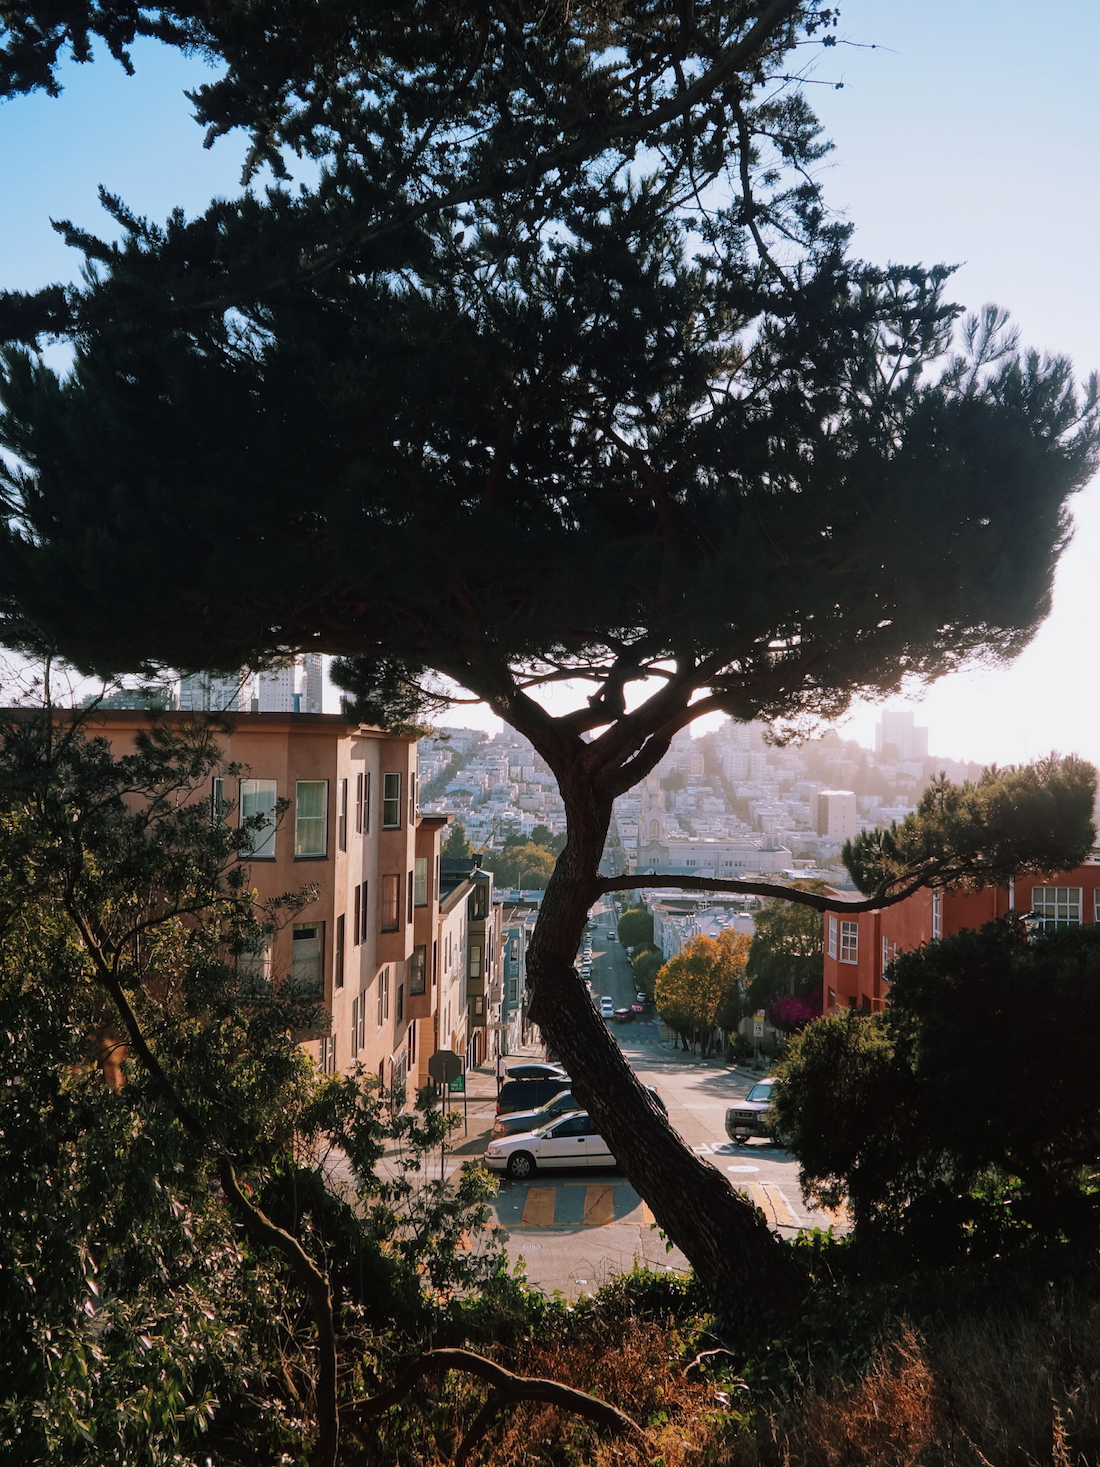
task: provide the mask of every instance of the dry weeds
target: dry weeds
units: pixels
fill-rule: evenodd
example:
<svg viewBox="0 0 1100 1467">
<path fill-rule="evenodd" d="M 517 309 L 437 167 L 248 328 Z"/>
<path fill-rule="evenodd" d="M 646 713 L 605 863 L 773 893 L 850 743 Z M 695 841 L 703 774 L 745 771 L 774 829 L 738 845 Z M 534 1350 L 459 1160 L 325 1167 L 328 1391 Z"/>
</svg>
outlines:
<svg viewBox="0 0 1100 1467">
<path fill-rule="evenodd" d="M 737 1381 L 702 1380 L 684 1375 L 684 1341 L 665 1325 L 643 1320 L 592 1320 L 573 1336 L 499 1353 L 503 1363 L 522 1373 L 553 1377 L 613 1402 L 647 1428 L 651 1446 L 646 1453 L 625 1442 L 601 1439 L 592 1427 L 553 1408 L 527 1404 L 501 1416 L 470 1460 L 484 1467 L 833 1467 L 1096 1467 L 1100 1462 L 1100 1305 L 1068 1298 L 1044 1300 L 1028 1311 L 986 1313 L 924 1334 L 903 1320 L 866 1370 L 853 1380 L 836 1365 L 818 1364 L 814 1381 L 773 1399 L 751 1398 Z M 452 1376 L 434 1395 L 408 1404 L 399 1438 L 350 1460 L 410 1467 L 446 1467 L 485 1394 L 476 1384 Z M 410 1414 L 422 1414 L 423 1431 L 410 1432 Z"/>
</svg>

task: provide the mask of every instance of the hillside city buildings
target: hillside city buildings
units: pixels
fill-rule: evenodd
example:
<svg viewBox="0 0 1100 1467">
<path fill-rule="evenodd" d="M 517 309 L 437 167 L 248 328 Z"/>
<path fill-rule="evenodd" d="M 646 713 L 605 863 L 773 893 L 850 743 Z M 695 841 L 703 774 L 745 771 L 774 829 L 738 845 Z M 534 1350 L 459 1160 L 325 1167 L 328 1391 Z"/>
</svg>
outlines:
<svg viewBox="0 0 1100 1467">
<path fill-rule="evenodd" d="M 251 858 L 251 879 L 262 901 L 308 887 L 311 900 L 249 963 L 258 977 L 304 985 L 324 1006 L 325 1022 L 303 1041 L 325 1071 L 361 1070 L 412 1095 L 428 1081 L 427 1059 L 439 1048 L 455 1052 L 469 1068 L 517 1050 L 528 1035 L 526 958 L 542 894 L 539 890 L 500 889 L 487 867 L 507 843 L 563 834 L 564 807 L 548 768 L 520 734 L 453 728 L 418 741 L 321 711 L 321 659 L 301 658 L 269 673 L 183 679 L 173 708 L 153 713 L 108 700 L 90 711 L 91 727 L 122 753 L 152 717 L 183 724 L 203 710 L 225 713 L 220 739 L 227 764 L 242 766 L 198 794 L 231 820 L 266 814 L 272 829 Z M 873 753 L 830 734 L 794 749 L 775 744 L 764 725 L 728 722 L 702 739 L 682 732 L 646 781 L 617 800 L 602 867 L 609 874 L 673 873 L 706 879 L 821 880 L 844 902 L 858 899 L 838 858 L 844 843 L 862 830 L 905 818 L 928 780 L 941 771 L 956 779 L 976 776 L 977 768 L 927 756 L 927 734 L 908 713 L 883 713 Z M 1051 914 L 1049 920 L 1100 920 L 1100 864 L 1049 883 L 1018 882 L 1015 890 L 969 895 L 923 892 L 884 912 L 828 917 L 822 994 L 826 1010 L 850 1006 L 872 1012 L 886 1001 L 892 954 L 1017 907 Z M 642 892 L 654 920 L 655 943 L 667 960 L 698 935 L 716 936 L 727 927 L 752 934 L 755 896 L 667 891 Z M 460 823 L 475 854 L 457 858 L 443 850 L 453 825 Z"/>
</svg>

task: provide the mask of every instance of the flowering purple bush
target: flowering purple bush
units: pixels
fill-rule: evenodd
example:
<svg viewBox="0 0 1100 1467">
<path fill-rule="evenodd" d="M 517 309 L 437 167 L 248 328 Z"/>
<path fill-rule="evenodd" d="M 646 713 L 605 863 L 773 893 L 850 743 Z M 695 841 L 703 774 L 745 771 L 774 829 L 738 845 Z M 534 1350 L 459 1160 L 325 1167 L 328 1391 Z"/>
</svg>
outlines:
<svg viewBox="0 0 1100 1467">
<path fill-rule="evenodd" d="M 777 999 L 768 1010 L 769 1021 L 777 1028 L 792 1030 L 800 1028 L 822 1014 L 822 1000 L 819 991 L 812 995 L 807 997 L 788 996 Z"/>
</svg>

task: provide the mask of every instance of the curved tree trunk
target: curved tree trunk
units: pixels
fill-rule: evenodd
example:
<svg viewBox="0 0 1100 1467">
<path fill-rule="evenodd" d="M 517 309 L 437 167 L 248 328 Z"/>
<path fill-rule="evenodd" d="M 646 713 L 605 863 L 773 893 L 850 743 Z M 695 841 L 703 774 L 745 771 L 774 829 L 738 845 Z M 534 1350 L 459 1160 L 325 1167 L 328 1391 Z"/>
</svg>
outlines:
<svg viewBox="0 0 1100 1467">
<path fill-rule="evenodd" d="M 573 964 L 592 903 L 598 898 L 599 866 L 611 814 L 611 798 L 601 799 L 579 769 L 576 780 L 560 779 L 567 815 L 568 839 L 547 888 L 528 953 L 528 977 L 533 997 L 528 1011 L 570 1073 L 575 1093 L 588 1109 L 628 1178 L 650 1207 L 659 1226 L 688 1259 L 697 1275 L 721 1297 L 778 1308 L 792 1307 L 798 1294 L 798 1275 L 790 1259 L 756 1208 L 732 1189 L 723 1175 L 689 1150 L 634 1075 L 604 1021 L 599 1017 Z"/>
</svg>

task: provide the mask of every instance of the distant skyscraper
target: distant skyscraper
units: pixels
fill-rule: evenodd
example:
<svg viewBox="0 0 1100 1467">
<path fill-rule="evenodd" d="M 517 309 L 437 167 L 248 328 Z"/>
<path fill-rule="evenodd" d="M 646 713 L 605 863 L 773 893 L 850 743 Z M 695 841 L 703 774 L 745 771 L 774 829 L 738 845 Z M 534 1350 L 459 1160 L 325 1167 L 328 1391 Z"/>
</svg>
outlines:
<svg viewBox="0 0 1100 1467">
<path fill-rule="evenodd" d="M 300 695 L 300 712 L 321 713 L 323 709 L 323 661 L 321 653 L 305 654 L 301 657 L 301 671 L 299 691 Z"/>
<path fill-rule="evenodd" d="M 924 759 L 928 753 L 928 728 L 914 726 L 914 713 L 907 711 L 884 711 L 876 730 L 876 752 L 881 753 L 886 745 L 891 744 L 897 748 L 900 759 L 906 761 Z"/>
<path fill-rule="evenodd" d="M 246 671 L 234 674 L 224 675 L 202 673 L 187 676 L 181 679 L 179 697 L 179 707 L 185 710 L 225 712 L 236 711 L 249 711 L 251 706 L 252 678 Z"/>
<path fill-rule="evenodd" d="M 253 706 L 256 712 L 265 712 L 289 713 L 295 711 L 295 677 L 296 669 L 293 665 L 264 671 L 257 675 Z"/>
<path fill-rule="evenodd" d="M 288 665 L 254 674 L 247 669 L 232 675 L 195 674 L 180 679 L 180 708 L 222 712 L 245 711 L 284 713 L 321 713 L 323 705 L 323 660 L 320 653 L 301 655 Z"/>
</svg>

